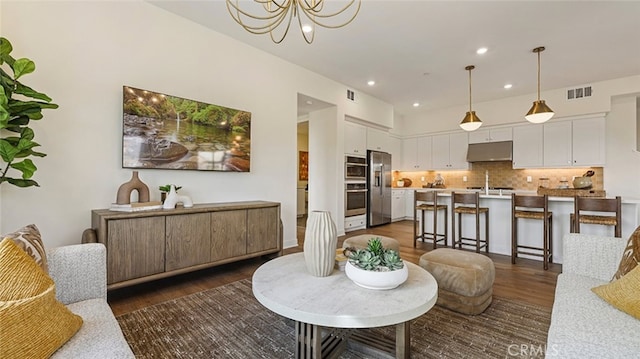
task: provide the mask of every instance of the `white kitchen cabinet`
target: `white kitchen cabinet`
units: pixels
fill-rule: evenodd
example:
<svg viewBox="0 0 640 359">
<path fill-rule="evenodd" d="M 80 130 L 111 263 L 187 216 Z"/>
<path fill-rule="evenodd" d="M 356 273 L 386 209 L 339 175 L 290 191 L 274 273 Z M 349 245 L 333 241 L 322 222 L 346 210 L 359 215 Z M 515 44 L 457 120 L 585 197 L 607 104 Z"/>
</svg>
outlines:
<svg viewBox="0 0 640 359">
<path fill-rule="evenodd" d="M 345 220 L 345 232 L 348 232 L 360 229 L 362 229 L 366 228 L 366 215 L 359 215 L 357 216 L 346 217 Z"/>
<path fill-rule="evenodd" d="M 572 126 L 571 121 L 559 121 L 555 122 L 543 123 L 543 138 L 544 142 L 543 155 L 543 163 L 544 167 L 566 167 L 572 165 Z"/>
<path fill-rule="evenodd" d="M 405 219 L 412 220 L 413 220 L 415 208 L 414 203 L 414 193 L 415 189 L 406 189 L 405 192 Z"/>
<path fill-rule="evenodd" d="M 507 128 L 485 129 L 473 131 L 468 133 L 468 137 L 469 143 L 497 142 L 504 141 L 508 141 L 513 139 L 512 130 L 513 128 L 509 127 Z"/>
<path fill-rule="evenodd" d="M 402 170 L 407 171 L 423 171 L 430 170 L 432 166 L 432 136 L 425 136 L 421 137 L 404 139 L 402 149 L 403 155 Z"/>
<path fill-rule="evenodd" d="M 385 152 L 390 153 L 391 149 L 390 140 L 388 132 L 377 129 L 367 127 L 366 131 L 367 133 L 367 149 L 370 150 Z"/>
<path fill-rule="evenodd" d="M 466 132 L 461 133 L 456 133 L 432 136 L 432 169 L 439 170 L 453 170 L 468 169 L 470 164 L 466 161 L 466 157 L 468 146 L 468 136 Z"/>
<path fill-rule="evenodd" d="M 391 136 L 389 137 L 390 145 L 390 152 L 392 156 L 391 161 L 393 171 L 394 170 L 401 170 L 403 163 L 403 156 L 402 139 L 395 137 Z"/>
<path fill-rule="evenodd" d="M 406 211 L 405 192 L 407 192 L 403 189 L 392 189 L 392 221 L 404 220 L 405 215 Z"/>
<path fill-rule="evenodd" d="M 345 154 L 349 154 L 362 156 L 366 156 L 367 142 L 367 128 L 361 125 L 349 122 L 345 122 L 344 131 L 345 136 L 344 141 Z"/>
<path fill-rule="evenodd" d="M 538 168 L 543 166 L 543 125 L 537 124 L 530 125 L 515 126 L 513 129 L 513 169 L 530 168 Z"/>
<path fill-rule="evenodd" d="M 547 123 L 544 124 L 544 167 L 561 167 L 578 166 L 582 167 L 591 166 L 603 166 L 605 163 L 605 121 L 604 117 L 578 119 L 570 121 L 562 121 Z"/>
<path fill-rule="evenodd" d="M 572 152 L 573 166 L 603 166 L 605 163 L 605 121 L 604 117 L 598 117 L 596 118 L 582 119 L 572 121 Z"/>
</svg>

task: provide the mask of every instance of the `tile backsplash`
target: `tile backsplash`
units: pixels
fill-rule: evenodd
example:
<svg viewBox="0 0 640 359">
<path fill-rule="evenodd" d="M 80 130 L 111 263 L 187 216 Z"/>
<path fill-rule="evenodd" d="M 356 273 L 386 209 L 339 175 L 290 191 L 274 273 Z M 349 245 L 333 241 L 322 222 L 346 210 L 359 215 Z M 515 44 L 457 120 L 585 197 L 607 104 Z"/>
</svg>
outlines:
<svg viewBox="0 0 640 359">
<path fill-rule="evenodd" d="M 472 163 L 470 170 L 442 171 L 427 171 L 411 172 L 393 171 L 394 188 L 398 179 L 409 178 L 412 182 L 411 187 L 419 188 L 433 181 L 438 172 L 444 178 L 446 188 L 480 187 L 485 185 L 485 172 L 489 170 L 489 187 L 512 187 L 517 190 L 525 190 L 536 191 L 541 182 L 540 178 L 548 178 L 548 188 L 557 188 L 562 181 L 567 181 L 569 188 L 573 187 L 572 183 L 573 177 L 582 175 L 589 170 L 593 170 L 596 174 L 592 177 L 593 189 L 604 190 L 603 167 L 548 168 L 532 169 L 513 169 L 510 161 L 502 161 L 498 162 L 480 162 Z M 527 182 L 527 176 L 531 176 L 532 182 Z M 466 175 L 467 181 L 462 181 Z"/>
</svg>

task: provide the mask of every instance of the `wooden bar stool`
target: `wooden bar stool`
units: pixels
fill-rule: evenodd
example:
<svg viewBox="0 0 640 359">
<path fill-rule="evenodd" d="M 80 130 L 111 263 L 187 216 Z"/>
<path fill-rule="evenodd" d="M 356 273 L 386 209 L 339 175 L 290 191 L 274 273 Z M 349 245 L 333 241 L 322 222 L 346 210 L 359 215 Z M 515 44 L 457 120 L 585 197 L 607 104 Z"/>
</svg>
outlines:
<svg viewBox="0 0 640 359">
<path fill-rule="evenodd" d="M 621 237 L 621 227 L 622 223 L 621 216 L 621 197 L 609 198 L 600 198 L 576 196 L 574 199 L 574 212 L 570 217 L 570 228 L 572 233 L 580 233 L 580 224 L 593 224 L 614 226 L 614 237 Z M 595 214 L 592 212 L 609 212 L 614 215 L 607 215 Z"/>
<path fill-rule="evenodd" d="M 548 195 L 538 196 L 530 196 L 516 195 L 515 192 L 512 196 L 512 230 L 511 261 L 514 265 L 519 254 L 542 257 L 544 270 L 548 270 L 548 264 L 552 262 L 552 212 L 548 211 Z M 542 247 L 527 246 L 518 244 L 517 233 L 517 225 L 518 219 L 531 219 L 543 221 L 543 242 Z"/>
<path fill-rule="evenodd" d="M 475 246 L 476 252 L 479 253 L 481 248 L 485 248 L 485 253 L 489 251 L 489 208 L 479 206 L 479 193 L 459 193 L 451 192 L 452 222 L 452 246 L 454 249 L 457 244 L 461 250 L 463 245 L 468 246 Z M 462 237 L 462 223 L 461 219 L 462 214 L 471 214 L 475 216 L 475 226 L 476 238 Z M 485 220 L 485 237 L 483 241 L 480 237 L 480 214 L 484 212 Z M 458 234 L 456 237 L 456 220 L 455 215 L 458 214 Z M 461 206 L 456 207 L 456 204 L 461 204 Z"/>
<path fill-rule="evenodd" d="M 433 249 L 437 249 L 437 242 L 444 242 L 444 246 L 447 246 L 448 242 L 447 230 L 448 222 L 448 205 L 437 204 L 437 191 L 431 191 L 423 192 L 415 190 L 414 195 L 414 249 L 416 246 L 416 240 L 421 239 L 423 243 L 427 239 L 432 240 L 433 244 Z M 425 219 L 425 212 L 430 210 L 433 214 L 433 232 L 426 232 Z M 444 210 L 444 233 L 442 234 L 437 233 L 438 211 Z M 419 234 L 417 230 L 418 225 L 417 214 L 419 210 L 421 214 L 421 226 Z"/>
</svg>

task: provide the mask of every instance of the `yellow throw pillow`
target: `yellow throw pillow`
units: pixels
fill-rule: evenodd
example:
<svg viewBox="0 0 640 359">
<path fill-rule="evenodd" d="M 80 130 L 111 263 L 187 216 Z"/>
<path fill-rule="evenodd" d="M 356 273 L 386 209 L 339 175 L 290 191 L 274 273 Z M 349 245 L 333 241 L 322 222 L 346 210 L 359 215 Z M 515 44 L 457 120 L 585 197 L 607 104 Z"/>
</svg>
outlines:
<svg viewBox="0 0 640 359">
<path fill-rule="evenodd" d="M 19 247 L 32 257 L 42 268 L 47 274 L 48 272 L 47 261 L 44 246 L 41 238 L 41 234 L 35 224 L 31 224 L 21 228 L 14 232 L 4 235 L 0 238 L 11 238 L 18 247 Z"/>
<path fill-rule="evenodd" d="M 21 249 L 10 239 L 5 239 L 0 242 L 0 321 L 2 328 L 0 332 L 0 358 L 48 358 L 74 335 L 80 328 L 83 322 L 81 317 L 74 314 L 55 298 L 55 285 L 53 281 L 35 262 L 32 258 Z"/>
<path fill-rule="evenodd" d="M 627 273 L 634 269 L 640 261 L 640 227 L 638 227 L 630 237 L 628 241 L 617 271 L 614 275 L 612 281 L 619 279 Z"/>
<path fill-rule="evenodd" d="M 592 288 L 592 291 L 607 302 L 616 308 L 640 320 L 640 266 L 637 266 L 619 279 L 607 284 Z"/>
</svg>

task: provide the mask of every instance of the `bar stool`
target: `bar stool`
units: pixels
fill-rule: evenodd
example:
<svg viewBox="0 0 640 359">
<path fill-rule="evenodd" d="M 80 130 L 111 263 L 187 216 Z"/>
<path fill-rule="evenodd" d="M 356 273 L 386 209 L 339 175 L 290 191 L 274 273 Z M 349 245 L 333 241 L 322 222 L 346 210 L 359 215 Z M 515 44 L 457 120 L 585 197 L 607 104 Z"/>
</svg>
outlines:
<svg viewBox="0 0 640 359">
<path fill-rule="evenodd" d="M 515 192 L 512 196 L 512 247 L 511 261 L 514 265 L 519 254 L 542 257 L 544 270 L 548 270 L 548 264 L 552 262 L 552 212 L 548 211 L 548 195 L 538 196 L 533 196 L 516 195 Z M 527 246 L 518 244 L 517 233 L 517 225 L 518 219 L 534 219 L 543 221 L 543 243 L 542 247 Z M 520 251 L 520 249 L 524 249 L 529 251 Z"/>
<path fill-rule="evenodd" d="M 614 237 L 621 237 L 621 227 L 622 223 L 621 216 L 621 197 L 609 198 L 597 198 L 576 196 L 574 199 L 574 212 L 570 217 L 570 228 L 572 233 L 580 233 L 580 224 L 593 224 L 614 226 Z M 594 214 L 591 212 L 605 212 L 616 213 L 613 215 L 606 215 Z M 584 210 L 588 214 L 582 214 Z"/>
<path fill-rule="evenodd" d="M 437 249 L 437 242 L 444 242 L 444 246 L 447 246 L 448 242 L 447 232 L 448 220 L 448 205 L 437 204 L 437 191 L 430 191 L 424 192 L 415 190 L 414 195 L 414 247 L 415 249 L 417 239 L 420 238 L 424 242 L 426 238 L 432 240 L 433 244 L 433 249 Z M 433 215 L 433 232 L 426 232 L 425 221 L 425 211 L 432 211 Z M 443 209 L 444 213 L 444 233 L 442 234 L 437 233 L 438 211 Z M 417 211 L 421 211 L 421 226 L 419 235 L 417 232 L 418 223 L 417 216 Z"/>
<path fill-rule="evenodd" d="M 451 192 L 452 222 L 452 247 L 455 248 L 456 243 L 461 250 L 463 245 L 467 246 L 471 246 L 475 245 L 476 251 L 478 254 L 481 248 L 485 247 L 485 253 L 489 251 L 489 208 L 479 206 L 479 193 L 459 193 Z M 475 226 L 476 238 L 462 237 L 462 227 L 461 218 L 462 214 L 471 214 L 475 216 Z M 480 214 L 484 212 L 485 220 L 485 237 L 483 241 L 480 237 Z M 458 236 L 456 236 L 456 220 L 455 215 L 458 214 Z M 461 204 L 461 206 L 456 207 L 456 204 Z"/>
</svg>

